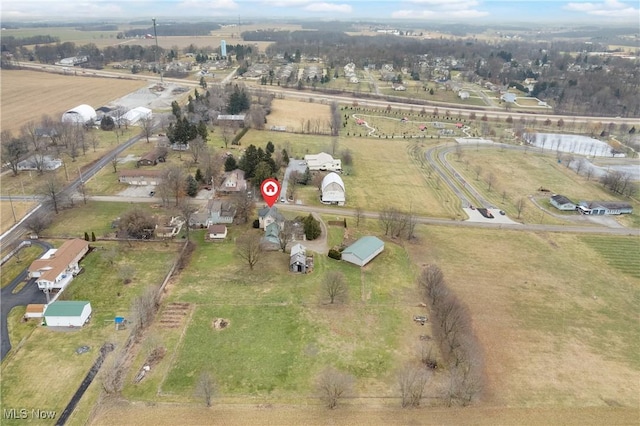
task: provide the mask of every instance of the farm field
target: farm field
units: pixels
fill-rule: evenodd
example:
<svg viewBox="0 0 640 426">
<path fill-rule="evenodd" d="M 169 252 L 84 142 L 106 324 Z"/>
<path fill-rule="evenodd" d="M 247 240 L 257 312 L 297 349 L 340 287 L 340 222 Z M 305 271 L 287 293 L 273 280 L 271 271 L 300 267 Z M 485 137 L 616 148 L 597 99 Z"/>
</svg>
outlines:
<svg viewBox="0 0 640 426">
<path fill-rule="evenodd" d="M 623 406 L 638 409 L 637 398 L 640 384 L 640 348 L 635 337 L 640 331 L 635 303 L 640 294 L 637 278 L 610 265 L 585 237 L 565 234 L 500 232 L 475 229 L 420 227 L 419 235 L 424 244 L 407 246 L 414 264 L 436 263 L 441 267 L 450 286 L 470 308 L 476 332 L 483 346 L 488 380 L 487 404 L 514 407 L 552 407 Z M 618 263 L 637 263 L 638 239 L 631 237 L 592 237 L 599 243 L 629 248 L 619 251 Z"/>
<path fill-rule="evenodd" d="M 60 298 L 68 300 L 90 300 L 93 310 L 91 322 L 81 329 L 64 332 L 38 326 L 34 328 L 35 319 L 25 325 L 21 321 L 21 315 L 24 311 L 24 307 L 14 309 L 18 314 L 10 318 L 9 327 L 13 341 L 17 345 L 23 337 L 27 337 L 18 348 L 14 347 L 2 364 L 2 384 L 1 395 L 4 406 L 41 407 L 61 413 L 96 358 L 99 348 L 104 342 L 123 343 L 127 336 L 127 331 L 116 332 L 113 327 L 113 315 L 128 316 L 132 300 L 150 285 L 159 285 L 167 272 L 180 247 L 176 244 L 165 245 L 161 243 L 135 243 L 130 246 L 112 242 L 97 241 L 91 245 L 99 248 L 91 252 L 81 263 L 86 272 L 77 276 Z M 135 274 L 131 283 L 125 285 L 114 271 L 126 264 L 134 268 Z M 78 356 L 74 351 L 81 345 L 90 345 L 90 352 Z M 102 254 L 112 251 L 116 252 L 112 265 Z M 34 365 L 45 366 L 37 374 L 33 374 Z M 5 419 L 2 424 L 17 424 L 20 420 L 14 423 Z"/>
<path fill-rule="evenodd" d="M 3 130 L 19 131 L 21 126 L 32 120 L 38 120 L 46 113 L 56 120 L 67 110 L 81 104 L 89 104 L 95 109 L 113 100 L 147 85 L 145 81 L 135 80 L 100 78 L 96 77 L 68 76 L 33 71 L 17 70 L 2 70 L 0 74 L 2 97 L 2 115 L 0 124 Z M 34 98 L 39 101 L 33 103 Z"/>
<path fill-rule="evenodd" d="M 317 125 L 324 131 L 329 131 L 330 113 L 330 107 L 328 104 L 314 103 L 306 103 L 289 100 L 279 99 L 273 99 L 271 111 L 267 118 L 268 122 L 265 127 L 268 129 L 272 126 L 285 126 L 288 132 L 303 132 L 308 120 L 313 127 Z"/>
<path fill-rule="evenodd" d="M 589 180 L 562 164 L 558 164 L 555 154 L 543 154 L 533 149 L 526 151 L 503 150 L 492 148 L 476 149 L 469 147 L 462 151 L 462 156 L 458 160 L 455 154 L 449 154 L 449 160 L 454 168 L 496 205 L 502 206 L 514 218 L 517 214 L 515 204 L 520 197 L 534 196 L 553 213 L 561 213 L 545 201 L 553 194 L 564 195 L 576 203 L 581 200 L 617 200 L 616 196 L 605 190 L 595 179 Z M 529 203 L 521 215 L 524 222 L 535 223 L 540 221 L 540 211 Z M 487 179 L 490 172 L 494 175 L 494 182 L 489 193 Z M 640 205 L 634 201 L 625 198 L 621 201 L 631 202 L 636 212 Z M 548 189 L 550 193 L 542 194 L 537 191 L 540 187 Z M 638 216 L 635 212 L 629 216 Z M 501 198 L 506 193 L 505 201 Z"/>
</svg>

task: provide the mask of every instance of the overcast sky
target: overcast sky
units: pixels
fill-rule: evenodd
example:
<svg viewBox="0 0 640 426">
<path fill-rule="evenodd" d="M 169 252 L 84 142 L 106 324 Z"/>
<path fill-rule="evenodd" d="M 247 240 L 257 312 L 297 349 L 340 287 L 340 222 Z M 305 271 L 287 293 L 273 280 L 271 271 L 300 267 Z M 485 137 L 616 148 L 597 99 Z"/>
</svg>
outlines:
<svg viewBox="0 0 640 426">
<path fill-rule="evenodd" d="M 576 0 L 572 1 L 522 0 L 409 0 L 387 1 L 363 0 L 135 0 L 1 0 L 2 21 L 37 19 L 68 20 L 79 18 L 103 20 L 114 18 L 127 20 L 148 17 L 170 18 L 195 17 L 201 20 L 224 17 L 245 19 L 291 17 L 346 20 L 387 19 L 400 19 L 416 21 L 496 22 L 509 23 L 531 22 L 535 23 L 564 21 L 570 23 L 588 22 L 599 23 L 627 23 L 640 25 L 639 1 L 614 0 L 594 1 Z"/>
</svg>

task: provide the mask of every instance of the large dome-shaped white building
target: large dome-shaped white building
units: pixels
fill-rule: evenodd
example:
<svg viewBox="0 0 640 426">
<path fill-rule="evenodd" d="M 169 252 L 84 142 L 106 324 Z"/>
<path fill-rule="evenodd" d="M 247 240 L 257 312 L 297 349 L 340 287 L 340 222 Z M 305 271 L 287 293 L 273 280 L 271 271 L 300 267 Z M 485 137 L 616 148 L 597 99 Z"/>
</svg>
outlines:
<svg viewBox="0 0 640 426">
<path fill-rule="evenodd" d="M 90 105 L 82 104 L 71 109 L 65 112 L 62 116 L 62 122 L 66 123 L 79 124 L 85 124 L 90 122 L 96 120 L 97 116 L 96 112 Z"/>
<path fill-rule="evenodd" d="M 345 201 L 345 186 L 340 176 L 336 173 L 333 172 L 326 175 L 323 179 L 321 186 L 322 193 L 321 197 L 321 201 L 326 204 L 333 204 L 344 205 Z"/>
</svg>

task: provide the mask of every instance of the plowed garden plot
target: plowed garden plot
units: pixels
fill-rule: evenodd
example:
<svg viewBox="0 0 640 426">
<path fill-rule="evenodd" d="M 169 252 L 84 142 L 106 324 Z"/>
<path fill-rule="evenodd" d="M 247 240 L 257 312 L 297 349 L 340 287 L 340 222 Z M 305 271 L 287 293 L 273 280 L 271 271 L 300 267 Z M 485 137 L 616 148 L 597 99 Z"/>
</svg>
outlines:
<svg viewBox="0 0 640 426">
<path fill-rule="evenodd" d="M 179 302 L 173 302 L 168 304 L 162 312 L 160 317 L 159 322 L 161 328 L 178 328 L 182 326 L 183 322 L 187 315 L 191 306 L 191 303 Z"/>
</svg>

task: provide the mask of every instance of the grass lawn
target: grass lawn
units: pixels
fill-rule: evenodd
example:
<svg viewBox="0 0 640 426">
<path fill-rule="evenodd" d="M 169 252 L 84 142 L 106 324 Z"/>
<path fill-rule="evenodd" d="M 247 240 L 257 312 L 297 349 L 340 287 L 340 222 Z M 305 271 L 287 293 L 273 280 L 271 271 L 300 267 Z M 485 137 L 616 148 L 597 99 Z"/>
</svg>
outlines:
<svg viewBox="0 0 640 426">
<path fill-rule="evenodd" d="M 102 250 L 93 250 L 81 263 L 86 271 L 77 276 L 60 298 L 70 300 L 90 300 L 93 310 L 91 322 L 81 329 L 58 331 L 45 327 L 36 326 L 35 320 L 23 324 L 20 320 L 24 312 L 25 307 L 14 309 L 9 318 L 11 338 L 15 346 L 2 364 L 2 400 L 4 406 L 35 408 L 44 408 L 61 412 L 68 402 L 97 356 L 100 346 L 105 342 L 121 343 L 126 339 L 127 331 L 115 332 L 112 321 L 115 314 L 128 316 L 132 299 L 150 285 L 159 285 L 175 257 L 178 247 L 173 244 L 166 247 L 160 243 L 135 244 L 131 247 L 108 242 L 93 243 L 107 250 L 114 246 L 118 253 L 112 266 L 101 257 Z M 132 265 L 137 271 L 131 284 L 123 285 L 115 272 L 123 264 Z M 87 354 L 77 355 L 74 350 L 82 345 L 88 345 L 92 348 Z M 34 375 L 34 366 L 38 366 L 38 373 Z M 22 341 L 26 335 L 30 338 Z"/>
<path fill-rule="evenodd" d="M 210 369 L 220 385 L 221 397 L 256 396 L 293 400 L 309 396 L 315 375 L 327 365 L 334 365 L 353 374 L 361 384 L 375 384 L 375 388 L 387 391 L 393 381 L 393 370 L 398 364 L 398 353 L 394 349 L 402 335 L 405 293 L 413 287 L 413 272 L 403 248 L 393 243 L 388 243 L 384 252 L 362 271 L 357 267 L 316 254 L 314 273 L 303 275 L 288 274 L 288 255 L 278 252 L 269 252 L 253 272 L 235 256 L 232 240 L 236 234 L 221 244 L 200 244 L 189 265 L 173 288 L 167 302 L 188 302 L 194 307 L 182 342 L 176 346 L 178 340 L 174 331 L 159 331 L 170 352 L 175 354 L 174 364 L 165 359 L 158 368 L 169 373 L 163 383 L 157 374 L 148 384 L 131 387 L 125 392 L 135 399 L 139 389 L 144 399 L 153 398 L 153 388 L 160 386 L 164 400 L 188 401 L 192 399 L 196 381 L 201 371 Z M 349 302 L 344 306 L 327 305 L 322 285 L 323 275 L 330 270 L 340 270 L 346 278 L 349 288 Z M 225 330 L 214 330 L 211 323 L 217 318 L 229 319 L 230 324 Z M 337 232 L 331 234 L 332 243 L 340 237 Z M 363 387 L 362 392 L 369 392 L 371 388 Z M 231 232 L 242 232 L 238 227 Z"/>
<path fill-rule="evenodd" d="M 36 259 L 40 256 L 42 250 L 40 246 L 31 246 L 29 247 L 25 247 L 18 252 L 18 256 L 14 256 L 5 263 L 2 267 L 2 272 L 0 276 L 1 287 L 4 287 L 10 283 L 16 277 Z"/>
<path fill-rule="evenodd" d="M 92 129 L 88 131 L 86 137 L 90 140 L 95 137 L 97 141 L 95 150 L 90 142 L 87 147 L 86 154 L 82 155 L 82 150 L 74 163 L 67 154 L 60 157 L 64 162 L 64 166 L 59 168 L 54 171 L 48 171 L 40 175 L 35 171 L 22 171 L 15 177 L 8 174 L 2 175 L 2 180 L 1 191 L 2 195 L 37 195 L 43 193 L 42 187 L 45 179 L 56 179 L 62 183 L 78 178 L 83 168 L 93 163 L 117 146 L 118 142 L 121 143 L 135 135 L 140 130 L 132 127 L 127 130 L 123 130 L 121 135 L 116 137 L 115 132 L 106 132 L 99 130 Z M 101 173 L 107 170 L 112 171 L 111 165 L 107 165 Z M 2 212 L 4 217 L 4 207 Z"/>
<path fill-rule="evenodd" d="M 90 236 L 93 231 L 98 238 L 111 234 L 115 231 L 111 227 L 112 222 L 126 212 L 134 208 L 149 210 L 153 213 L 163 213 L 163 209 L 157 209 L 152 205 L 148 203 L 141 203 L 135 204 L 123 202 L 112 202 L 88 201 L 87 205 L 77 202 L 75 207 L 67 210 L 43 233 L 55 237 L 72 237 L 83 238 L 86 231 Z"/>
<path fill-rule="evenodd" d="M 3 202 L 0 206 L 0 234 L 6 231 L 10 228 L 33 208 L 36 206 L 36 203 L 23 201 L 13 201 L 9 202 Z M 7 179 L 12 179 L 7 173 L 2 179 L 2 184 L 3 186 Z M 11 195 L 17 195 L 16 193 Z M 14 218 L 14 213 L 15 215 L 15 221 Z"/>
</svg>

